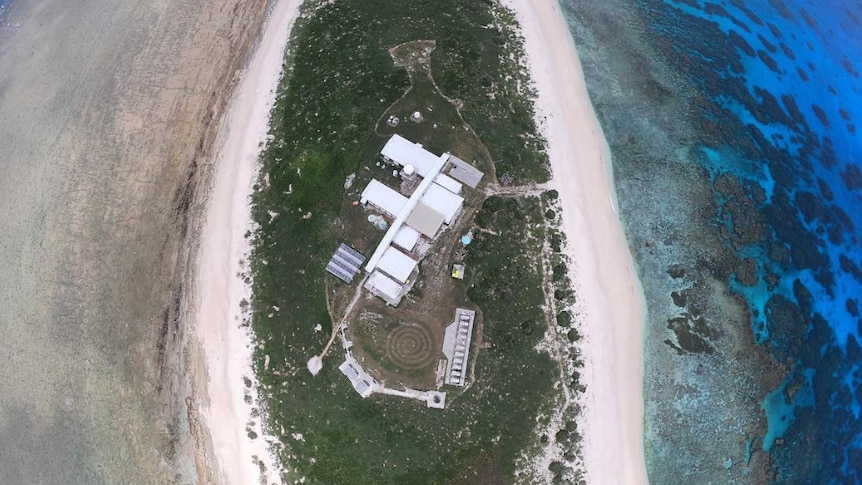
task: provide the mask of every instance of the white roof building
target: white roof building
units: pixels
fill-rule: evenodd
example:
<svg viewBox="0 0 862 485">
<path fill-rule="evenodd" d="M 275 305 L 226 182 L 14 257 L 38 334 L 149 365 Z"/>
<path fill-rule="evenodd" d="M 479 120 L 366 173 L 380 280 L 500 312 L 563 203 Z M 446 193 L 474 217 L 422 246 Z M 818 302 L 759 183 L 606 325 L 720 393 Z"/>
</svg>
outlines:
<svg viewBox="0 0 862 485">
<path fill-rule="evenodd" d="M 349 379 L 356 392 L 363 398 L 369 397 L 379 385 L 377 381 L 362 369 L 361 365 L 348 353 L 345 361 L 339 366 L 339 370 Z"/>
<path fill-rule="evenodd" d="M 385 250 L 376 267 L 390 276 L 395 280 L 401 283 L 406 283 L 417 266 L 417 262 L 394 247 L 390 246 Z"/>
<path fill-rule="evenodd" d="M 365 204 L 370 203 L 392 217 L 397 217 L 407 203 L 408 199 L 393 189 L 373 178 L 363 191 L 360 197 L 360 203 Z"/>
<path fill-rule="evenodd" d="M 463 205 L 464 199 L 434 182 L 427 190 L 421 200 L 425 205 L 438 212 L 444 216 L 444 222 L 449 225 L 457 215 Z"/>
<path fill-rule="evenodd" d="M 393 306 L 397 306 L 405 292 L 403 286 L 391 278 L 379 271 L 374 271 L 365 283 L 364 288 L 383 299 L 389 304 Z"/>
<path fill-rule="evenodd" d="M 419 202 L 411 212 L 404 223 L 413 228 L 430 239 L 434 239 L 444 222 L 445 216 L 422 202 Z"/>
<path fill-rule="evenodd" d="M 425 177 L 435 166 L 441 157 L 438 156 L 426 150 L 420 145 L 412 142 L 404 138 L 399 135 L 395 134 L 388 140 L 381 153 L 386 159 L 401 166 L 412 165 L 420 176 Z"/>
<path fill-rule="evenodd" d="M 403 225 L 395 236 L 393 243 L 399 247 L 407 251 L 412 251 L 420 237 L 420 233 L 410 226 Z"/>
<path fill-rule="evenodd" d="M 437 160 L 428 177 L 424 178 L 409 199 L 390 226 L 383 238 L 374 252 L 369 258 L 365 268 L 367 272 L 373 272 L 384 252 L 391 244 L 395 236 L 407 219 L 412 213 L 429 186 L 433 184 L 433 179 L 439 174 L 447 160 L 442 157 Z"/>
<path fill-rule="evenodd" d="M 451 192 L 455 194 L 460 194 L 462 190 L 462 186 L 459 182 L 445 174 L 441 173 L 433 180 L 438 184 Z"/>
</svg>

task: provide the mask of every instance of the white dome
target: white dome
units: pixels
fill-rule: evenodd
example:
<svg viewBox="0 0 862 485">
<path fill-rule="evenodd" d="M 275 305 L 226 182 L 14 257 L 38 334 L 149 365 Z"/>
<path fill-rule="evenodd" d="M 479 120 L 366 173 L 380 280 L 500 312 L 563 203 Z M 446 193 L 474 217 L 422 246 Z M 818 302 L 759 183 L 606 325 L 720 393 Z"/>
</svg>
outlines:
<svg viewBox="0 0 862 485">
<path fill-rule="evenodd" d="M 403 170 L 405 175 L 412 175 L 415 171 L 415 169 L 413 165 L 409 164 L 407 165 L 405 165 Z"/>
</svg>

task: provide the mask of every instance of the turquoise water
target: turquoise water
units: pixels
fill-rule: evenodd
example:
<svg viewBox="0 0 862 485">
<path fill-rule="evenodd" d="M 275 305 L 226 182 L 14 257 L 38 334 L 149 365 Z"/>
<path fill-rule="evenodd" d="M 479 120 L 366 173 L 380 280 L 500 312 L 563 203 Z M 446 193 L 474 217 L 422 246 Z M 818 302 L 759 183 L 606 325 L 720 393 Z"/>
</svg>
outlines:
<svg viewBox="0 0 862 485">
<path fill-rule="evenodd" d="M 647 464 L 653 483 L 665 483 L 673 474 L 697 477 L 705 483 L 862 483 L 862 353 L 859 342 L 862 331 L 862 135 L 862 56 L 862 6 L 859 2 L 644 0 L 611 2 L 599 7 L 576 1 L 561 2 L 581 51 L 590 93 L 611 146 L 624 220 L 647 296 L 650 315 L 646 343 Z M 699 449 L 697 433 L 711 444 Z"/>
</svg>

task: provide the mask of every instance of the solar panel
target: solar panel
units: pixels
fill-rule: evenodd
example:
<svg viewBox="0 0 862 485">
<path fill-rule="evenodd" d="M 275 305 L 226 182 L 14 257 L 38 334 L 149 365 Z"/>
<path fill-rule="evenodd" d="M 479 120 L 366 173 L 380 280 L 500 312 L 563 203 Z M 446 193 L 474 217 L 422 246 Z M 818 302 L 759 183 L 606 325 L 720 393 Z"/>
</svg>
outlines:
<svg viewBox="0 0 862 485">
<path fill-rule="evenodd" d="M 357 260 L 354 256 L 346 252 L 339 250 L 333 255 L 333 259 L 337 258 L 344 261 L 350 265 L 358 267 L 361 266 L 362 262 Z"/>
<path fill-rule="evenodd" d="M 361 266 L 364 262 L 366 258 L 360 253 L 351 247 L 343 243 L 342 243 L 336 252 L 336 255 L 340 255 L 345 259 L 353 260 L 357 266 Z"/>
<path fill-rule="evenodd" d="M 366 258 L 360 253 L 346 244 L 342 243 L 341 244 L 326 266 L 326 270 L 346 283 L 351 283 Z"/>
<path fill-rule="evenodd" d="M 359 268 L 344 260 L 335 256 L 330 260 L 330 264 L 335 264 L 343 269 L 347 272 L 355 275 Z"/>
<path fill-rule="evenodd" d="M 331 263 L 327 265 L 326 270 L 346 283 L 351 283 L 354 275 L 344 271 L 343 269 Z"/>
</svg>

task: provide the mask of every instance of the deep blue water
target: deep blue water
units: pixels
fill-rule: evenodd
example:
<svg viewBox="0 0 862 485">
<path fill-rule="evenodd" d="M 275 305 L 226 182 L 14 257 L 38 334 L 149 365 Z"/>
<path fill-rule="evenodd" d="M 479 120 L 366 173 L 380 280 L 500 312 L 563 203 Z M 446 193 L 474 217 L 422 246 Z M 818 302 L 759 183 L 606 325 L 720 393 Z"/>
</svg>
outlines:
<svg viewBox="0 0 862 485">
<path fill-rule="evenodd" d="M 715 187 L 718 212 L 715 224 L 724 227 L 725 243 L 755 264 L 754 274 L 732 276 L 731 287 L 745 297 L 751 309 L 755 341 L 786 368 L 786 379 L 761 403 L 770 424 L 761 444 L 778 465 L 778 478 L 801 483 L 862 483 L 862 350 L 859 343 L 862 332 L 862 81 L 862 3 L 846 1 L 766 0 L 746 1 L 657 0 L 640 2 L 635 6 L 660 49 L 700 92 L 696 107 L 703 137 L 693 151 L 693 159 L 707 169 Z"/>
</svg>

